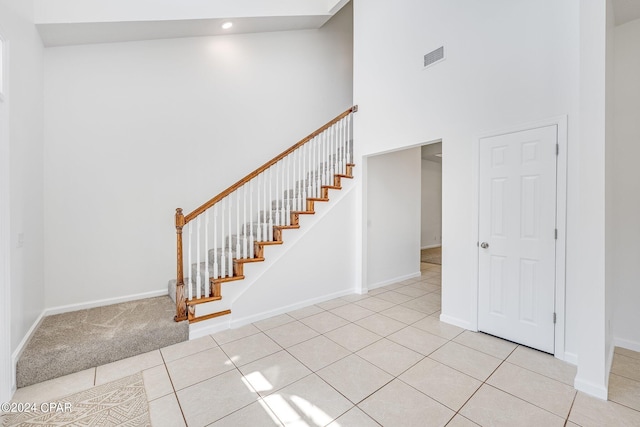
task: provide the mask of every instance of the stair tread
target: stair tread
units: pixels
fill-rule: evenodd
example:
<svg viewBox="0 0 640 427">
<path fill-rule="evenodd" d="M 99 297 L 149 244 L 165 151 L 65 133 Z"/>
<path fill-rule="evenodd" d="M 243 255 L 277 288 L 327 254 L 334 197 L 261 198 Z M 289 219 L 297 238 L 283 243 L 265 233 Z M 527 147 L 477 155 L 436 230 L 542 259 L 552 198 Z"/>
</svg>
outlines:
<svg viewBox="0 0 640 427">
<path fill-rule="evenodd" d="M 211 297 L 207 297 L 195 298 L 191 300 L 187 300 L 186 302 L 187 306 L 193 306 L 205 303 L 221 300 L 223 298 L 220 296 L 209 296 Z"/>
<path fill-rule="evenodd" d="M 239 276 L 234 276 L 219 278 L 209 278 L 212 283 L 218 282 L 216 283 L 221 283 L 235 281 L 242 280 L 246 277 L 243 275 Z"/>
<path fill-rule="evenodd" d="M 280 245 L 284 243 L 281 241 L 256 241 L 255 243 L 259 245 L 265 246 L 270 245 Z"/>
<path fill-rule="evenodd" d="M 295 214 L 307 214 L 312 215 L 310 214 L 315 214 L 315 211 L 293 211 L 290 213 Z"/>
<path fill-rule="evenodd" d="M 256 258 L 246 258 L 234 259 L 233 262 L 238 263 L 244 263 L 261 262 L 265 260 L 265 258 L 263 257 L 260 257 Z"/>
<path fill-rule="evenodd" d="M 342 187 L 341 186 L 329 185 L 323 185 L 322 188 L 337 189 L 342 189 Z"/>
<path fill-rule="evenodd" d="M 334 175 L 342 178 L 347 178 L 352 179 L 353 177 L 353 175 L 341 174 L 336 174 Z"/>
<path fill-rule="evenodd" d="M 274 228 L 279 229 L 298 229 L 301 227 L 298 225 L 283 225 L 281 226 L 274 226 Z"/>
<path fill-rule="evenodd" d="M 330 200 L 329 198 L 307 198 L 307 200 L 312 201 L 317 201 L 326 202 Z"/>
<path fill-rule="evenodd" d="M 225 310 L 218 312 L 209 314 L 202 316 L 196 316 L 192 315 L 189 313 L 188 319 L 189 323 L 196 323 L 198 322 L 207 320 L 225 315 L 231 314 L 231 310 Z"/>
</svg>

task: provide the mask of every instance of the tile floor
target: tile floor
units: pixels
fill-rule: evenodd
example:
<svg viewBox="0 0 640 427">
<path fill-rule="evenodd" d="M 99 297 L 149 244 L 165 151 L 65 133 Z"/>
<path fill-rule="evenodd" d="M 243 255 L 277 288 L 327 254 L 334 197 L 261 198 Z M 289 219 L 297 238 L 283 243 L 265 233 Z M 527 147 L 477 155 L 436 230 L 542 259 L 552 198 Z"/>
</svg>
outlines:
<svg viewBox="0 0 640 427">
<path fill-rule="evenodd" d="M 480 333 L 474 333 L 440 322 L 440 265 L 423 264 L 422 276 L 374 290 L 365 295 L 351 295 L 270 318 L 250 325 L 216 334 L 18 390 L 15 401 L 48 401 L 141 371 L 144 379 L 153 426 L 325 426 L 338 427 L 383 426 L 608 426 L 640 426 L 640 354 L 617 348 L 610 380 L 610 401 L 601 401 L 575 391 L 572 386 L 576 368 L 543 353 Z"/>
</svg>

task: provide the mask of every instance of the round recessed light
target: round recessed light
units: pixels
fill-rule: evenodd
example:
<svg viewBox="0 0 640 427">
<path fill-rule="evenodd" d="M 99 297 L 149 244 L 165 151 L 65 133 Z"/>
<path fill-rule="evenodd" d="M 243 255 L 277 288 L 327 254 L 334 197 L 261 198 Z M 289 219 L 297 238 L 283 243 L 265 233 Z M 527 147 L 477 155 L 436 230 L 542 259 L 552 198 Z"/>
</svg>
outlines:
<svg viewBox="0 0 640 427">
<path fill-rule="evenodd" d="M 233 23 L 231 22 L 226 22 L 222 24 L 222 29 L 230 29 L 233 25 Z"/>
</svg>

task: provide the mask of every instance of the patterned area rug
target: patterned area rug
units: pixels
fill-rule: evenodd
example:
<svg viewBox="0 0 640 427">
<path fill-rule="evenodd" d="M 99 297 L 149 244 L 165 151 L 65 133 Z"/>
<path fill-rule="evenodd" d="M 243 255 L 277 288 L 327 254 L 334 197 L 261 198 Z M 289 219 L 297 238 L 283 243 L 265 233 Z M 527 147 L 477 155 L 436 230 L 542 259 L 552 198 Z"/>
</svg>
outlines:
<svg viewBox="0 0 640 427">
<path fill-rule="evenodd" d="M 421 250 L 421 262 L 436 264 L 441 265 L 441 247 L 426 249 Z"/>
<path fill-rule="evenodd" d="M 36 407 L 37 411 L 11 414 L 3 414 L 3 426 L 11 427 L 16 426 L 128 426 L 150 426 L 149 410 L 141 372 L 134 375 L 80 392 L 60 399 L 56 399 L 53 406 L 49 405 L 42 407 L 38 403 Z"/>
</svg>

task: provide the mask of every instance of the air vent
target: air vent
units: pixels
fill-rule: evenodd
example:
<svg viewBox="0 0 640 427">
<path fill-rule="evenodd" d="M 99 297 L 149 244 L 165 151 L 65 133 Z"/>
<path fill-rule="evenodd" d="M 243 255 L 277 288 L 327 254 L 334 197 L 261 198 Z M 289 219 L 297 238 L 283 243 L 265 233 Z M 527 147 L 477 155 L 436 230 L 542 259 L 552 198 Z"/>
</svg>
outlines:
<svg viewBox="0 0 640 427">
<path fill-rule="evenodd" d="M 434 64 L 443 60 L 444 60 L 444 48 L 443 46 L 430 52 L 424 55 L 424 63 L 423 67 L 426 68 Z"/>
</svg>

